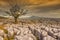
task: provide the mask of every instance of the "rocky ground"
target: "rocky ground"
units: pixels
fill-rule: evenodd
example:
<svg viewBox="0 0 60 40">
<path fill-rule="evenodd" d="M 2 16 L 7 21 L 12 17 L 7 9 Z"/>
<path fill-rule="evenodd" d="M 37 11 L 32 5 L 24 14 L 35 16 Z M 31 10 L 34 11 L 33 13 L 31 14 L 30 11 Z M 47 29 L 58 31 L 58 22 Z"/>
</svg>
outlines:
<svg viewBox="0 0 60 40">
<path fill-rule="evenodd" d="M 19 21 L 19 23 L 15 24 L 10 22 L 8 22 L 9 20 L 7 21 L 6 22 L 5 21 L 0 22 L 0 40 L 60 40 L 60 21 L 59 20 L 55 20 L 55 19 L 45 19 L 43 18 L 43 19 L 41 18 L 41 19 L 38 19 L 36 20 L 34 19 L 34 20 L 31 20 L 29 19 L 28 21 L 26 18 L 25 20 L 21 20 L 21 21 Z M 5 23 L 4 23 L 5 22 Z"/>
</svg>

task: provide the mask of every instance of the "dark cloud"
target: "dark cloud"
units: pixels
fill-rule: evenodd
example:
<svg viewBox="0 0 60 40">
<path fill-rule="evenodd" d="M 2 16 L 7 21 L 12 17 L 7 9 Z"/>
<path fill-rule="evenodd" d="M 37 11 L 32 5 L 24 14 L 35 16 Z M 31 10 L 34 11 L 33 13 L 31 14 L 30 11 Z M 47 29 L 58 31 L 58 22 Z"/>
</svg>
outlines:
<svg viewBox="0 0 60 40">
<path fill-rule="evenodd" d="M 46 6 L 41 7 L 39 6 L 34 9 L 35 10 L 37 10 L 35 12 L 45 13 L 53 11 L 58 10 L 60 9 L 60 4 L 58 5 Z"/>
</svg>

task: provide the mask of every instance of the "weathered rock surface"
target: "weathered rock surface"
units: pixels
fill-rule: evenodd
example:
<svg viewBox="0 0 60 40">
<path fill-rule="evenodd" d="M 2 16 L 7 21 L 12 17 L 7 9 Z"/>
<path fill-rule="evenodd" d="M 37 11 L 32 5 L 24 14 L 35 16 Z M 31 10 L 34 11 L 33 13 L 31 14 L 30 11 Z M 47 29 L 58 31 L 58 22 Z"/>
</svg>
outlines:
<svg viewBox="0 0 60 40">
<path fill-rule="evenodd" d="M 60 24 L 59 26 L 60 22 L 58 22 L 51 20 L 53 21 L 47 20 L 48 21 L 43 20 L 39 20 L 41 21 L 35 21 L 35 23 L 28 23 L 31 21 L 27 22 L 24 22 L 24 21 L 20 23 L 16 24 L 10 23 L 8 23 L 4 25 L 4 29 L 8 31 L 6 34 L 1 28 L 0 33 L 0 40 L 3 40 L 5 36 L 6 37 L 9 38 L 12 37 L 11 39 L 18 40 L 60 40 Z M 25 21 L 26 21 L 26 20 L 25 19 Z M 8 36 L 9 37 L 7 37 L 7 36 Z"/>
</svg>

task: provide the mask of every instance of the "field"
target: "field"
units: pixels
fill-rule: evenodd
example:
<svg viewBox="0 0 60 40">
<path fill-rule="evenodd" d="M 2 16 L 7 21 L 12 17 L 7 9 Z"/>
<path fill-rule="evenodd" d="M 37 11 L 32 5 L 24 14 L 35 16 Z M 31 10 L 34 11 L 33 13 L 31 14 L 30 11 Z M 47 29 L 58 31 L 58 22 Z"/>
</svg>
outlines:
<svg viewBox="0 0 60 40">
<path fill-rule="evenodd" d="M 7 18 L 1 17 L 0 18 L 0 40 L 60 40 L 60 19 L 58 18 L 46 18 L 40 17 L 42 18 L 39 17 L 33 16 L 29 18 L 24 18 L 26 19 L 22 18 L 18 19 L 18 23 L 16 24 L 14 24 L 14 19 Z"/>
</svg>

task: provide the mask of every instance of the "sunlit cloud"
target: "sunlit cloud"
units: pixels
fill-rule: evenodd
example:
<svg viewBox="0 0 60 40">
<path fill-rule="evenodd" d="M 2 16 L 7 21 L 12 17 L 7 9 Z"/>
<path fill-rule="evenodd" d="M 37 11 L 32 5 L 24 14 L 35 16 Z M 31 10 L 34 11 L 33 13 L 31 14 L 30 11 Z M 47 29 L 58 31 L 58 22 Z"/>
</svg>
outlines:
<svg viewBox="0 0 60 40">
<path fill-rule="evenodd" d="M 0 0 L 0 4 L 2 5 L 6 5 L 6 1 L 7 2 L 8 2 L 7 5 L 9 2 L 8 1 L 12 2 L 11 1 L 13 1 L 12 4 L 13 2 L 13 4 L 17 2 L 19 4 L 34 4 L 45 5 L 49 5 L 60 4 L 60 0 Z"/>
<path fill-rule="evenodd" d="M 27 15 L 34 15 L 47 17 L 45 16 L 49 17 L 47 16 L 52 17 L 60 17 L 60 11 L 59 13 L 60 9 L 60 0 L 0 0 L 0 7 L 4 7 L 7 6 L 5 7 L 9 6 L 9 3 L 12 3 L 14 5 L 16 3 L 19 5 L 27 5 L 28 3 L 28 6 L 24 7 L 28 9 L 30 14 Z M 41 7 L 42 7 L 42 8 L 41 9 Z"/>
</svg>

